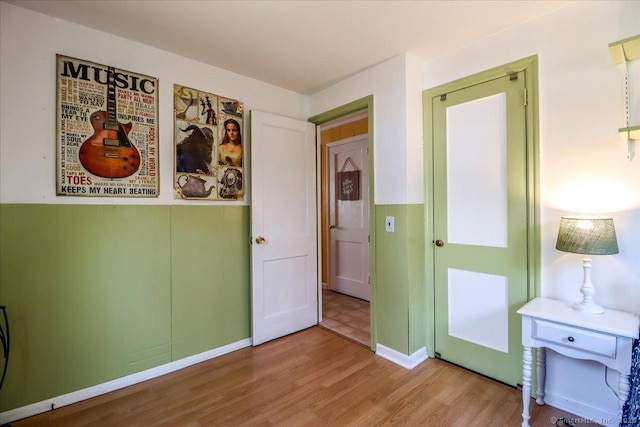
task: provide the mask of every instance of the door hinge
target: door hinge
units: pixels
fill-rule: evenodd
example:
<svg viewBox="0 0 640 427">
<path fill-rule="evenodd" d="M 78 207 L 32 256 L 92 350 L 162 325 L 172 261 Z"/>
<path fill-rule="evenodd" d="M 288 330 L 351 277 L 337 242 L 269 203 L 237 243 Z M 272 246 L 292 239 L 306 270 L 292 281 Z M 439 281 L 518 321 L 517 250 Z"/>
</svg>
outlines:
<svg viewBox="0 0 640 427">
<path fill-rule="evenodd" d="M 528 104 L 528 91 L 525 87 L 524 92 L 524 105 L 527 106 Z"/>
<path fill-rule="evenodd" d="M 368 277 L 368 284 L 372 283 L 370 281 L 370 274 Z"/>
<path fill-rule="evenodd" d="M 370 242 L 370 235 L 367 236 L 368 242 L 369 244 Z"/>
</svg>

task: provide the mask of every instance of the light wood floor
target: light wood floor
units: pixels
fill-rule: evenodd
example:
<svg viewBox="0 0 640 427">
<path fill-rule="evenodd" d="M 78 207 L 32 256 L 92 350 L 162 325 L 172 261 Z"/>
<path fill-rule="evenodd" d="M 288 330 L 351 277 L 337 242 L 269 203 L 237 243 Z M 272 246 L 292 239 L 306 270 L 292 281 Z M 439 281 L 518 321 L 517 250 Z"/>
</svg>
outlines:
<svg viewBox="0 0 640 427">
<path fill-rule="evenodd" d="M 149 381 L 13 423 L 13 427 L 42 426 L 189 426 L 409 426 L 512 427 L 521 425 L 521 394 L 517 390 L 436 359 L 429 359 L 412 370 L 405 369 L 374 354 L 371 350 L 319 327 L 315 327 L 253 348 L 245 348 Z M 538 406 L 532 401 L 532 427 L 554 426 L 553 417 L 572 416 L 548 406 Z"/>
<path fill-rule="evenodd" d="M 322 307 L 323 319 L 320 326 L 335 332 L 369 348 L 371 343 L 370 332 L 370 303 L 366 301 L 329 290 L 322 289 Z"/>
</svg>

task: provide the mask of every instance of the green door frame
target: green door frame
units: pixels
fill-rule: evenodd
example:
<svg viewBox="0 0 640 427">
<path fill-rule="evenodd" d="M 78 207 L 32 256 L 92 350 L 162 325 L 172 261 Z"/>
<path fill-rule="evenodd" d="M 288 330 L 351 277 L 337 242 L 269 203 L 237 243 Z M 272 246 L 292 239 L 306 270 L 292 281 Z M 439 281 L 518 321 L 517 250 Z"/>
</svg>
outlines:
<svg viewBox="0 0 640 427">
<path fill-rule="evenodd" d="M 376 292 L 375 237 L 375 233 L 374 184 L 374 155 L 373 144 L 374 138 L 373 129 L 373 94 L 362 98 L 336 108 L 311 117 L 307 120 L 317 126 L 348 115 L 366 109 L 368 113 L 368 142 L 369 164 L 369 232 L 370 240 L 369 251 L 370 287 L 371 291 L 370 302 L 370 310 L 371 350 L 375 352 L 377 339 L 375 318 L 376 306 Z"/>
<path fill-rule="evenodd" d="M 426 306 L 430 311 L 426 317 L 427 350 L 429 357 L 435 357 L 435 291 L 434 268 L 434 250 L 432 242 L 434 241 L 433 214 L 434 210 L 433 195 L 434 182 L 433 173 L 433 119 L 432 98 L 518 72 L 524 71 L 527 93 L 526 121 L 527 125 L 527 174 L 528 258 L 527 262 L 528 276 L 528 299 L 540 295 L 540 231 L 539 198 L 539 146 L 538 87 L 538 57 L 534 55 L 423 91 L 424 160 L 425 182 L 425 272 Z"/>
</svg>

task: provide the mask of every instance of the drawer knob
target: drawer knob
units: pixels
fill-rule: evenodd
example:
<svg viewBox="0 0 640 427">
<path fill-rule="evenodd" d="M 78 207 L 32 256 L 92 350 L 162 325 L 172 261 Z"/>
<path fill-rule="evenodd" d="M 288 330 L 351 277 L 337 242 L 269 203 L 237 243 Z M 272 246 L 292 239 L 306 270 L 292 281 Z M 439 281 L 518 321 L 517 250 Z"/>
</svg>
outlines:
<svg viewBox="0 0 640 427">
<path fill-rule="evenodd" d="M 574 337 L 570 336 L 569 335 L 568 340 L 569 342 L 573 342 L 575 341 Z"/>
</svg>

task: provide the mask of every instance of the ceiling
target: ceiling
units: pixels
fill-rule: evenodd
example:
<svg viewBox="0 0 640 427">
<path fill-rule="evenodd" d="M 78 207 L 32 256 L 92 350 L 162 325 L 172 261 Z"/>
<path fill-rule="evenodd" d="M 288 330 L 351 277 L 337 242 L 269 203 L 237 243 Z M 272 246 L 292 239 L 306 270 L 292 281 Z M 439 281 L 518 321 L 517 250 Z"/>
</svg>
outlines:
<svg viewBox="0 0 640 427">
<path fill-rule="evenodd" d="M 445 54 L 512 26 L 550 12 L 571 2 L 551 0 L 463 1 L 355 1 L 303 0 L 273 1 L 203 1 L 177 0 L 116 1 L 108 0 L 81 1 L 75 0 L 6 0 L 9 3 L 129 39 L 303 94 L 311 94 L 353 74 L 404 52 L 412 52 L 425 60 Z"/>
</svg>

